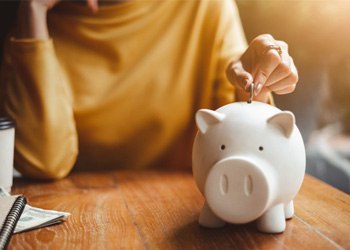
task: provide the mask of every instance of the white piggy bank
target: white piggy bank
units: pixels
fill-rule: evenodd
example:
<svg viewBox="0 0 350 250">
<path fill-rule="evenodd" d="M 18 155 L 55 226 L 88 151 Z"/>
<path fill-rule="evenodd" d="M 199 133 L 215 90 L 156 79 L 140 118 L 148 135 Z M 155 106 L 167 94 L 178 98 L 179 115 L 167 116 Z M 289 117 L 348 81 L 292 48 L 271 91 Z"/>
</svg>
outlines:
<svg viewBox="0 0 350 250">
<path fill-rule="evenodd" d="M 239 102 L 226 105 L 215 111 L 203 109 L 196 112 L 196 122 L 199 129 L 193 145 L 193 174 L 199 189 L 205 197 L 206 201 L 200 215 L 199 220 L 200 225 L 213 228 L 223 226 L 225 222 L 239 224 L 246 223 L 256 220 L 258 230 L 268 233 L 275 233 L 284 232 L 286 225 L 285 219 L 291 218 L 294 213 L 293 200 L 301 186 L 305 172 L 305 150 L 303 140 L 299 131 L 295 124 L 295 119 L 293 113 L 286 111 L 282 111 L 275 107 L 259 102 L 253 102 L 249 104 L 245 102 Z"/>
</svg>

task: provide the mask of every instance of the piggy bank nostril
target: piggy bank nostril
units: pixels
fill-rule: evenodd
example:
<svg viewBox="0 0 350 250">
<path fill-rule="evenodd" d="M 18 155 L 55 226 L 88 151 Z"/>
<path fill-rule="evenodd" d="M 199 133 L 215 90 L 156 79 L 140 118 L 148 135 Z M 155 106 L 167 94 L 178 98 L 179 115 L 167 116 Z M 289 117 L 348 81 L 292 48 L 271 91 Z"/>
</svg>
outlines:
<svg viewBox="0 0 350 250">
<path fill-rule="evenodd" d="M 247 175 L 246 177 L 245 175 L 244 184 L 244 191 L 246 196 L 250 196 L 252 194 L 253 190 L 253 181 L 251 175 Z"/>
<path fill-rule="evenodd" d="M 224 174 L 222 175 L 221 175 L 220 179 L 220 183 L 221 191 L 222 195 L 226 195 L 228 191 L 228 177 Z"/>
</svg>

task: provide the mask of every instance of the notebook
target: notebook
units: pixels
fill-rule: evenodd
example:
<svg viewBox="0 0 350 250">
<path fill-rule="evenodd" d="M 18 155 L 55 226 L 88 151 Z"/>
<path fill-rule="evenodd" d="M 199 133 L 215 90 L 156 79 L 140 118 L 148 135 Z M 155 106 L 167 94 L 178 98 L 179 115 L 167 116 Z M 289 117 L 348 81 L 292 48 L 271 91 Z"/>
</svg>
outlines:
<svg viewBox="0 0 350 250">
<path fill-rule="evenodd" d="M 0 233 L 0 249 L 6 249 L 8 245 L 14 230 L 19 219 L 24 209 L 26 202 L 25 196 L 9 196 L 7 197 L 0 197 L 0 224 L 1 228 Z"/>
</svg>

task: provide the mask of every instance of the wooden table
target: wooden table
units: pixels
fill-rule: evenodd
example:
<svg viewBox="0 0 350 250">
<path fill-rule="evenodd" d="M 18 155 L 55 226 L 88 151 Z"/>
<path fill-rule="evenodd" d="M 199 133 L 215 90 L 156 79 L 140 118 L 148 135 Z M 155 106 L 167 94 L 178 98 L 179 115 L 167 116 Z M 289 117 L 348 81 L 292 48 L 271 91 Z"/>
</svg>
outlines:
<svg viewBox="0 0 350 250">
<path fill-rule="evenodd" d="M 71 215 L 66 222 L 56 225 L 14 235 L 10 243 L 9 249 L 182 249 L 303 249 L 350 249 L 350 196 L 335 189 L 307 175 L 301 190 L 295 200 L 296 214 L 291 220 L 287 221 L 287 230 L 281 234 L 264 234 L 256 231 L 253 223 L 245 225 L 228 225 L 221 229 L 206 229 L 199 226 L 197 220 L 201 208 L 203 204 L 203 198 L 195 186 L 191 173 L 181 172 L 139 171 L 116 171 L 112 172 L 83 172 L 71 174 L 68 178 L 54 182 L 36 182 L 16 179 L 12 193 L 22 193 L 27 197 L 30 205 L 43 208 L 70 212 Z"/>
</svg>

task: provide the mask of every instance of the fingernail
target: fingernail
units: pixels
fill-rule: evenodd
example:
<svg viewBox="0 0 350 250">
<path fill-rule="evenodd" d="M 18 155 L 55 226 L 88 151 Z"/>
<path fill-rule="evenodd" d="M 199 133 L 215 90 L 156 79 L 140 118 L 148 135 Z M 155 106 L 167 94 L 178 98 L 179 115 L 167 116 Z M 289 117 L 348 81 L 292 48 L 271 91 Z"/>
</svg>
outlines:
<svg viewBox="0 0 350 250">
<path fill-rule="evenodd" d="M 251 84 L 249 80 L 247 79 L 245 79 L 244 82 L 244 87 L 245 91 L 249 91 Z"/>
<path fill-rule="evenodd" d="M 255 87 L 255 91 L 253 92 L 255 92 L 255 96 L 257 96 L 261 90 L 262 86 L 262 84 L 261 83 L 257 83 Z"/>
</svg>

